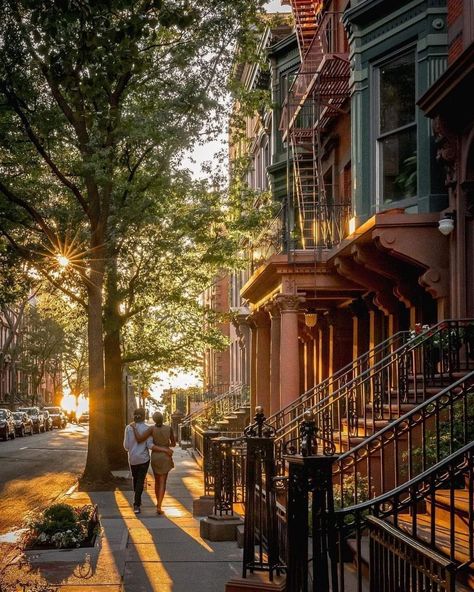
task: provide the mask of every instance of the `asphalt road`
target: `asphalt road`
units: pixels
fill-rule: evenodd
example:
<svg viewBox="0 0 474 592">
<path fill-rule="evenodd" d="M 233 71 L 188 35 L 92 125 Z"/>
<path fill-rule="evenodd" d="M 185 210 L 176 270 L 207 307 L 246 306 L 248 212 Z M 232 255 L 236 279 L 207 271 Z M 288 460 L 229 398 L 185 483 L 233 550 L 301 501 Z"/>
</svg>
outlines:
<svg viewBox="0 0 474 592">
<path fill-rule="evenodd" d="M 55 429 L 51 432 L 18 438 L 12 441 L 0 442 L 0 535 L 16 527 L 20 527 L 27 513 L 36 509 L 41 509 L 74 484 L 84 468 L 86 458 L 88 430 L 87 426 L 71 424 L 62 430 Z"/>
</svg>

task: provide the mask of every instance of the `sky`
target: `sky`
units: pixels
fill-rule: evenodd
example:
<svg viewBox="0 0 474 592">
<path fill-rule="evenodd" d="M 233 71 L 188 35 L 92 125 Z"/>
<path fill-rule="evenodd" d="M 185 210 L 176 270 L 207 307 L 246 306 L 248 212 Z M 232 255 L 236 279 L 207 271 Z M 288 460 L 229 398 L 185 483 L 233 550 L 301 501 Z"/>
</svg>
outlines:
<svg viewBox="0 0 474 592">
<path fill-rule="evenodd" d="M 204 144 L 205 145 L 195 147 L 192 152 L 185 157 L 183 162 L 185 167 L 189 168 L 195 176 L 199 177 L 201 174 L 201 168 L 203 163 L 211 161 L 219 151 L 226 147 L 227 136 L 225 128 L 226 122 L 223 122 L 222 136 L 218 140 Z M 273 0 L 267 3 L 265 7 L 268 12 L 279 13 L 286 13 L 291 12 L 290 6 L 281 6 L 281 0 Z"/>
</svg>

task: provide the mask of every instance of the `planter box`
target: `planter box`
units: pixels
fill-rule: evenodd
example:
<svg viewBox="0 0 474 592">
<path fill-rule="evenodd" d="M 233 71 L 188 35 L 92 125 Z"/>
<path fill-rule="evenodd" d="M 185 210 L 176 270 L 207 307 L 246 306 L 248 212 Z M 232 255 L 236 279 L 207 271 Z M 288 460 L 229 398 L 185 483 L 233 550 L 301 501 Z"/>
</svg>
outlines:
<svg viewBox="0 0 474 592">
<path fill-rule="evenodd" d="M 28 546 L 24 548 L 25 553 L 30 553 L 36 554 L 39 552 L 46 552 L 50 551 L 57 552 L 65 552 L 84 549 L 85 548 L 89 549 L 95 547 L 98 543 L 99 537 L 97 533 L 97 527 L 100 527 L 100 521 L 98 515 L 98 508 L 95 504 L 93 512 L 87 526 L 89 535 L 78 547 L 59 548 L 51 543 L 40 544 L 36 544 L 33 546 Z"/>
</svg>

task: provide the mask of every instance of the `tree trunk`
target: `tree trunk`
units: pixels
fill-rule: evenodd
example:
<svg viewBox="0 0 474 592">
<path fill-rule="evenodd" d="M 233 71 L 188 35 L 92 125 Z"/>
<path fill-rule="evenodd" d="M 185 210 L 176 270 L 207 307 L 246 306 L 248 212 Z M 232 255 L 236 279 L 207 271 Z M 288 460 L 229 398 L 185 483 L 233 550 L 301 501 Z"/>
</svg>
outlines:
<svg viewBox="0 0 474 592">
<path fill-rule="evenodd" d="M 107 452 L 110 465 L 112 469 L 122 469 L 128 466 L 127 456 L 123 447 L 123 436 L 125 425 L 125 397 L 122 386 L 122 356 L 120 339 L 121 321 L 119 314 L 119 300 L 117 286 L 117 263 L 115 258 L 111 257 L 108 263 L 106 285 L 107 283 L 106 298 L 104 309 L 104 329 L 105 393 L 107 417 L 106 427 L 107 433 Z"/>
<path fill-rule="evenodd" d="M 94 279 L 88 287 L 88 349 L 89 371 L 89 407 L 90 415 L 88 449 L 85 469 L 82 479 L 88 481 L 106 481 L 112 478 L 106 451 L 107 441 L 105 426 L 107 418 L 104 402 L 104 354 L 102 316 L 102 304 L 103 272 L 100 268 L 101 263 L 92 261 L 90 277 Z"/>
<path fill-rule="evenodd" d="M 105 368 L 105 393 L 107 417 L 106 427 L 107 431 L 107 452 L 110 465 L 112 469 L 122 469 L 128 466 L 127 454 L 123 448 L 123 436 L 125 425 L 125 418 L 124 407 L 125 403 L 122 385 L 122 369 L 120 339 L 120 331 L 117 329 L 106 333 L 104 338 Z"/>
</svg>

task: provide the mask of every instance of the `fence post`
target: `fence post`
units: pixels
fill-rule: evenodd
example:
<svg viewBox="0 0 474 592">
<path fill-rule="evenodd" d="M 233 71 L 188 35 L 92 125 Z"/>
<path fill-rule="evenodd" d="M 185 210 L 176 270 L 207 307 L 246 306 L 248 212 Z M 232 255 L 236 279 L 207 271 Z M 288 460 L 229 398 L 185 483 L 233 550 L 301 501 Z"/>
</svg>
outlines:
<svg viewBox="0 0 474 592">
<path fill-rule="evenodd" d="M 222 436 L 211 440 L 212 460 L 212 464 L 214 479 L 214 514 L 220 516 L 234 516 L 233 508 L 234 494 L 233 472 L 232 451 L 234 439 Z"/>
<path fill-rule="evenodd" d="M 211 458 L 211 469 L 214 491 L 213 502 L 213 513 L 200 521 L 200 536 L 211 541 L 222 541 L 237 540 L 237 528 L 242 522 L 240 516 L 235 515 L 233 509 L 234 496 L 233 483 L 233 458 L 232 451 L 234 439 L 222 436 L 211 440 L 210 444 Z"/>
<path fill-rule="evenodd" d="M 337 458 L 332 441 L 327 438 L 328 434 L 323 433 L 322 450 L 323 454 L 317 454 L 317 443 L 318 431 L 315 426 L 314 418 L 310 412 L 306 412 L 299 427 L 298 446 L 287 443 L 287 449 L 293 453 L 283 456 L 289 467 L 287 519 L 287 547 L 288 551 L 287 578 L 287 589 L 293 592 L 308 592 L 308 567 L 309 563 L 308 542 L 310 524 L 312 535 L 312 592 L 329 592 L 332 582 L 331 592 L 338 592 L 336 553 L 336 539 L 334 519 L 334 505 L 332 467 Z M 308 508 L 311 494 L 311 512 Z M 295 454 L 299 448 L 302 454 Z"/>
<path fill-rule="evenodd" d="M 269 581 L 273 581 L 275 571 L 278 576 L 282 567 L 279 560 L 276 503 L 276 498 L 274 484 L 275 468 L 274 449 L 274 429 L 265 423 L 264 409 L 260 406 L 256 408 L 255 422 L 245 429 L 247 454 L 246 463 L 245 498 L 244 550 L 243 559 L 243 577 L 247 578 L 247 572 L 262 571 L 269 571 Z"/>
<path fill-rule="evenodd" d="M 213 469 L 212 446 L 212 440 L 220 435 L 220 431 L 208 429 L 203 432 L 203 448 L 202 452 L 203 456 L 204 491 L 204 496 L 213 496 L 214 492 L 214 478 Z"/>
<path fill-rule="evenodd" d="M 204 495 L 197 499 L 193 500 L 193 517 L 207 516 L 212 513 L 214 504 L 214 481 L 212 469 L 212 452 L 211 443 L 212 439 L 219 436 L 220 432 L 213 430 L 208 430 L 201 432 L 202 436 L 202 441 L 198 447 L 198 435 L 196 431 L 191 428 L 191 431 L 194 431 L 194 449 L 199 451 L 202 456 L 202 465 L 204 485 Z"/>
</svg>

